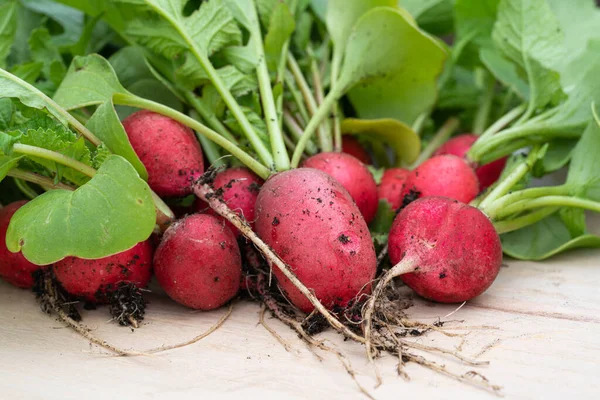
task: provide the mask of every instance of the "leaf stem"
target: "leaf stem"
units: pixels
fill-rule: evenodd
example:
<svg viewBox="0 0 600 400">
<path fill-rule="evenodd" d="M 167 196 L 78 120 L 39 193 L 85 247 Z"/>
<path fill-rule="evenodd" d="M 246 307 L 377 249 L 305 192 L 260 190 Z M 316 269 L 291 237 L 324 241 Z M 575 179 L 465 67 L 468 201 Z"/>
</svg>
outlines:
<svg viewBox="0 0 600 400">
<path fill-rule="evenodd" d="M 288 66 L 304 98 L 308 110 L 313 119 L 319 108 L 310 88 L 297 62 L 291 52 L 288 55 Z M 318 128 L 320 132 L 319 139 L 319 146 L 322 148 L 326 148 L 328 144 L 323 142 L 323 138 L 325 138 L 327 133 L 323 131 L 324 127 L 321 126 L 316 126 L 315 129 Z M 323 120 L 319 121 L 319 125 L 320 125 Z"/>
<path fill-rule="evenodd" d="M 38 147 L 18 143 L 13 145 L 13 151 L 16 153 L 26 155 L 32 157 L 36 157 L 56 162 L 57 163 L 73 169 L 91 178 L 98 172 L 93 168 L 81 162 L 57 152 Z"/>
<path fill-rule="evenodd" d="M 495 216 L 499 214 L 504 209 L 512 204 L 518 203 L 518 202 L 551 195 L 556 196 L 568 195 L 569 189 L 567 185 L 559 185 L 561 186 L 529 188 L 510 193 L 498 198 L 494 202 L 484 204 L 485 210 L 482 209 L 482 205 L 479 206 L 491 219 L 497 219 Z"/>
<path fill-rule="evenodd" d="M 283 117 L 284 122 L 288 130 L 292 135 L 296 141 L 299 141 L 303 134 L 302 128 L 298 124 L 296 120 L 290 113 L 288 110 L 284 110 Z M 306 152 L 312 155 L 317 153 L 318 150 L 315 145 L 313 141 L 308 141 L 306 148 Z"/>
<path fill-rule="evenodd" d="M 55 183 L 53 179 L 34 173 L 17 169 L 12 169 L 6 174 L 16 179 L 17 181 L 20 180 L 33 183 L 41 186 L 45 188 L 56 189 L 60 189 L 72 191 L 76 189 L 61 182 Z"/>
<path fill-rule="evenodd" d="M 496 215 L 496 219 L 500 219 L 510 215 L 522 212 L 527 210 L 544 207 L 570 207 L 586 209 L 591 211 L 600 212 L 600 202 L 569 196 L 545 196 L 539 198 L 528 200 L 523 200 L 506 207 Z"/>
<path fill-rule="evenodd" d="M 263 165 L 257 161 L 237 146 L 214 131 L 190 117 L 167 106 L 129 94 L 116 93 L 113 97 L 113 101 L 117 104 L 135 107 L 152 111 L 169 117 L 191 128 L 223 148 L 237 158 L 244 164 L 262 178 L 265 179 L 270 175 L 270 171 Z"/>
<path fill-rule="evenodd" d="M 307 124 L 310 119 L 310 116 L 303 100 L 302 95 L 299 91 L 295 84 L 294 80 L 292 78 L 291 74 L 286 74 L 285 78 L 284 78 L 287 85 L 291 94 L 298 111 L 303 120 L 302 123 Z"/>
<path fill-rule="evenodd" d="M 496 80 L 488 74 L 486 77 L 488 81 L 482 100 L 474 120 L 473 127 L 473 133 L 476 135 L 481 136 L 486 128 L 489 118 L 494 98 L 496 85 Z"/>
<path fill-rule="evenodd" d="M 552 207 L 548 207 L 535 211 L 514 219 L 496 222 L 495 221 L 494 226 L 498 234 L 502 234 L 510 232 L 521 229 L 527 226 L 534 224 L 555 213 L 560 208 Z"/>
<path fill-rule="evenodd" d="M 264 164 L 270 167 L 274 164 L 274 159 L 267 147 L 256 132 L 241 108 L 229 90 L 223 82 L 208 57 L 201 50 L 176 19 L 174 19 L 160 6 L 154 2 L 147 2 L 153 9 L 170 23 L 180 35 L 187 44 L 192 54 L 198 61 L 217 90 L 225 103 L 238 122 L 242 130 Z M 245 164 L 249 167 L 251 165 Z"/>
<path fill-rule="evenodd" d="M 281 130 L 283 127 L 283 108 L 284 98 L 283 93 L 285 89 L 286 79 L 285 80 L 286 70 L 287 55 L 289 51 L 290 39 L 289 37 L 283 44 L 280 58 L 279 63 L 277 68 L 276 79 L 276 84 L 280 84 L 282 87 L 282 94 L 278 97 L 276 107 L 277 105 L 277 111 L 280 118 L 279 122 Z M 297 0 L 291 0 L 289 3 L 289 8 L 292 15 L 296 15 L 297 4 Z"/>
<path fill-rule="evenodd" d="M 14 182 L 17 187 L 25 196 L 31 200 L 32 200 L 38 196 L 39 194 L 30 186 L 28 182 L 22 179 L 14 178 Z"/>
<path fill-rule="evenodd" d="M 421 136 L 422 129 L 423 129 L 426 122 L 431 112 L 427 111 L 422 113 L 417 117 L 412 126 L 412 130 L 418 135 Z"/>
<path fill-rule="evenodd" d="M 333 89 L 325 98 L 322 104 L 313 116 L 299 141 L 295 151 L 294 151 L 292 159 L 292 168 L 297 168 L 308 142 L 312 137 L 323 120 L 330 114 L 331 108 L 340 95 Z"/>
<path fill-rule="evenodd" d="M 271 80 L 268 68 L 263 44 L 262 35 L 255 2 L 251 8 L 251 13 L 248 17 L 250 21 L 251 39 L 253 43 L 259 60 L 256 68 L 260 94 L 266 124 L 270 140 L 272 155 L 274 159 L 274 166 L 277 171 L 282 171 L 290 169 L 290 160 L 283 138 L 276 104 L 273 95 L 271 84 Z"/>
<path fill-rule="evenodd" d="M 313 51 L 310 44 L 307 50 L 310 60 L 310 67 L 313 86 L 317 106 L 321 106 L 324 99 L 324 91 L 319 67 Z M 333 150 L 333 146 L 331 134 L 331 125 L 327 119 L 323 123 L 323 129 L 319 129 L 319 134 L 321 146 L 321 151 L 326 152 L 330 152 Z"/>
<path fill-rule="evenodd" d="M 411 165 L 410 169 L 414 169 L 422 163 L 431 157 L 434 152 L 449 139 L 459 126 L 460 122 L 458 118 L 452 117 L 445 122 L 432 139 L 420 154 L 416 161 Z"/>
<path fill-rule="evenodd" d="M 527 105 L 523 104 L 513 109 L 500 118 L 486 130 L 480 135 L 478 142 L 482 142 L 490 136 L 494 135 L 513 121 L 520 115 L 523 113 Z"/>
<path fill-rule="evenodd" d="M 186 91 L 184 94 L 185 100 L 200 116 L 204 120 L 208 126 L 228 140 L 235 145 L 239 144 L 237 140 L 229 131 L 225 126 L 206 106 L 204 102 L 197 97 L 194 93 L 190 91 Z"/>
</svg>

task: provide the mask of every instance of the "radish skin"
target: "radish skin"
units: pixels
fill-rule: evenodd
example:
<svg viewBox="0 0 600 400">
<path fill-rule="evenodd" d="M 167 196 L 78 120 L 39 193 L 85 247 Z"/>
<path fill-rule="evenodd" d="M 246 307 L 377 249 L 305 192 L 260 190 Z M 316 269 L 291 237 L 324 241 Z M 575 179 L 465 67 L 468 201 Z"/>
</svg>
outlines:
<svg viewBox="0 0 600 400">
<path fill-rule="evenodd" d="M 367 225 L 349 194 L 336 180 L 322 171 L 306 168 L 300 168 L 276 174 L 266 181 L 259 194 L 256 207 L 256 232 L 292 270 L 300 281 L 313 292 L 319 301 L 329 310 L 337 306 L 345 307 L 352 300 L 364 293 L 370 293 L 370 283 L 376 274 L 376 254 Z M 311 312 L 315 307 L 285 276 L 278 268 L 272 270 L 289 300 L 302 311 Z"/>
<path fill-rule="evenodd" d="M 15 286 L 26 289 L 32 288 L 34 284 L 33 273 L 41 267 L 30 262 L 20 253 L 13 253 L 8 250 L 6 244 L 6 233 L 11 219 L 18 209 L 27 203 L 27 201 L 18 201 L 10 204 L 0 209 L 0 277 L 9 283 Z"/>
<path fill-rule="evenodd" d="M 385 170 L 378 188 L 378 197 L 380 201 L 384 200 L 391 204 L 392 209 L 396 210 L 402 206 L 403 202 L 403 191 L 404 185 L 410 173 L 409 170 L 401 168 L 392 168 Z"/>
<path fill-rule="evenodd" d="M 358 140 L 351 136 L 346 135 L 342 137 L 342 152 L 350 155 L 356 158 L 366 165 L 372 164 L 372 160 L 371 156 L 364 148 Z"/>
<path fill-rule="evenodd" d="M 302 166 L 306 168 L 312 168 L 320 170 L 330 175 L 342 185 L 348 192 L 355 202 L 367 223 L 371 222 L 377 213 L 378 203 L 377 186 L 371 173 L 365 165 L 356 158 L 348 154 L 330 152 L 332 153 L 320 153 L 307 159 Z"/>
</svg>

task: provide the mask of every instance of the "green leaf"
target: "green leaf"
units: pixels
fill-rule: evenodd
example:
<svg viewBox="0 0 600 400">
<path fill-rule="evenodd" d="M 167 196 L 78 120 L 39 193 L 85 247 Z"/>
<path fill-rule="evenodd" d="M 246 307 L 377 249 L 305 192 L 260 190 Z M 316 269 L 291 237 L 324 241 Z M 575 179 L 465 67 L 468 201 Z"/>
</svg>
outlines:
<svg viewBox="0 0 600 400">
<path fill-rule="evenodd" d="M 529 84 L 529 113 L 556 101 L 561 92 L 560 79 L 559 73 L 552 69 L 565 55 L 563 47 L 563 36 L 558 22 L 546 0 L 502 0 L 498 6 L 498 17 L 492 35 L 495 44 L 504 56 L 516 64 L 521 75 L 526 76 Z"/>
<path fill-rule="evenodd" d="M 75 191 L 53 190 L 43 194 L 19 209 L 12 219 L 7 232 L 6 245 L 11 252 L 21 251 L 28 260 L 39 265 L 50 265 L 70 255 L 86 259 L 97 259 L 124 251 L 147 239 L 154 229 L 156 214 L 150 189 L 126 160 L 118 156 L 111 156 L 104 163 L 92 180 Z"/>
<path fill-rule="evenodd" d="M 130 144 L 128 137 L 117 115 L 111 100 L 109 100 L 99 106 L 85 126 L 96 134 L 110 151 L 123 157 L 130 162 L 137 172 L 144 180 L 148 179 L 147 171 Z"/>
<path fill-rule="evenodd" d="M 19 142 L 20 135 L 12 135 L 4 132 L 0 132 L 0 154 L 5 155 L 11 155 L 13 150 L 14 145 Z"/>
<path fill-rule="evenodd" d="M 71 7 L 67 7 L 54 1 L 48 0 L 20 0 L 24 7 L 34 12 L 48 16 L 60 24 L 62 28 L 62 32 L 52 37 L 52 42 L 57 46 L 68 46 L 76 43 L 83 33 L 84 19 L 84 15 L 80 12 Z"/>
<path fill-rule="evenodd" d="M 540 177 L 560 169 L 567 165 L 571 159 L 573 150 L 579 141 L 575 139 L 556 139 L 550 142 L 547 150 L 545 156 L 534 165 L 533 174 L 536 177 Z"/>
<path fill-rule="evenodd" d="M 58 48 L 52 44 L 50 34 L 46 28 L 38 28 L 32 32 L 29 42 L 31 57 L 37 62 L 42 62 L 43 66 L 42 70 L 45 76 L 57 86 L 60 84 L 66 73 L 66 68 Z"/>
<path fill-rule="evenodd" d="M 265 143 L 269 143 L 269 138 L 266 125 L 264 121 L 264 118 L 259 115 L 253 110 L 251 108 L 242 106 L 241 108 L 251 124 L 255 128 L 256 132 L 259 136 Z M 227 112 L 223 122 L 231 130 L 239 135 L 242 135 L 242 130 L 237 120 L 233 116 L 230 112 Z"/>
<path fill-rule="evenodd" d="M 572 194 L 600 202 L 600 157 L 597 156 L 600 154 L 600 121 L 597 116 L 595 120 L 591 121 L 572 153 L 572 158 L 567 177 L 566 184 L 570 187 Z"/>
<path fill-rule="evenodd" d="M 380 200 L 379 203 L 377 213 L 373 220 L 369 225 L 370 232 L 383 233 L 387 234 L 390 231 L 393 221 L 396 216 L 396 211 L 392 209 L 391 205 L 388 201 L 384 200 Z"/>
<path fill-rule="evenodd" d="M 341 129 L 344 134 L 360 134 L 365 138 L 371 138 L 386 143 L 395 151 L 396 165 L 400 166 L 413 163 L 417 158 L 421 149 L 421 142 L 419 137 L 409 126 L 396 120 L 391 119 L 369 120 L 363 120 L 351 118 L 346 118 L 341 125 Z"/>
<path fill-rule="evenodd" d="M 264 48 L 268 69 L 271 71 L 276 71 L 281 58 L 282 49 L 284 45 L 290 38 L 295 29 L 295 21 L 294 16 L 288 7 L 285 3 L 277 3 L 271 14 L 269 28 L 264 39 Z"/>
<path fill-rule="evenodd" d="M 42 62 L 30 62 L 23 64 L 17 65 L 12 68 L 11 73 L 30 84 L 34 85 L 41 75 L 44 65 Z"/>
<path fill-rule="evenodd" d="M 98 55 L 91 55 L 83 57 L 75 57 L 69 68 L 67 75 L 54 95 L 54 100 L 64 108 L 68 110 L 75 109 L 87 106 L 101 104 L 111 99 L 114 93 L 128 93 L 118 80 L 112 67 L 107 60 Z"/>
<path fill-rule="evenodd" d="M 416 19 L 427 12 L 446 0 L 399 0 L 399 5 L 404 8 Z"/>
<path fill-rule="evenodd" d="M 474 43 L 479 47 L 487 48 L 492 46 L 492 31 L 496 20 L 498 4 L 500 0 L 456 0 L 455 9 L 455 17 L 457 41 L 468 40 Z"/>
<path fill-rule="evenodd" d="M 578 248 L 595 248 L 600 247 L 600 237 L 590 234 L 586 234 L 576 237 L 572 237 L 566 225 L 557 214 L 554 214 L 537 223 L 516 231 L 501 235 L 503 251 L 508 255 L 515 258 L 523 260 L 543 260 L 566 251 Z"/>
<path fill-rule="evenodd" d="M 250 43 L 245 46 L 230 46 L 224 49 L 222 53 L 225 59 L 238 69 L 243 72 L 248 73 L 252 73 L 255 71 L 258 64 L 258 58 L 254 46 Z"/>
<path fill-rule="evenodd" d="M 13 155 L 13 156 L 0 155 L 0 182 L 6 177 L 8 173 L 11 169 L 16 168 L 19 162 L 24 156 L 17 156 Z"/>
<path fill-rule="evenodd" d="M 586 218 L 584 209 L 574 208 L 561 208 L 558 213 L 562 221 L 565 225 L 569 231 L 571 237 L 577 237 L 586 234 Z"/>
<path fill-rule="evenodd" d="M 447 53 L 437 41 L 418 29 L 403 12 L 389 8 L 376 8 L 359 19 L 348 41 L 339 81 L 340 87 L 353 88 L 349 93 L 349 97 L 360 118 L 365 119 L 394 118 L 411 125 L 419 115 L 433 106 L 437 96 L 436 78 L 442 72 Z"/>
<path fill-rule="evenodd" d="M 255 75 L 249 75 L 242 72 L 232 65 L 227 66 L 217 69 L 217 73 L 225 86 L 234 96 L 238 97 L 257 90 L 258 84 Z M 181 86 L 191 90 L 210 83 L 210 79 L 196 59 L 192 56 L 188 56 L 185 63 L 176 72 L 176 77 L 177 83 Z"/>
<path fill-rule="evenodd" d="M 11 100 L 7 98 L 2 98 L 0 101 L 0 130 L 6 130 L 10 125 L 12 120 L 14 109 L 13 105 Z"/>
<path fill-rule="evenodd" d="M 424 0 L 425 3 L 432 2 L 431 6 L 424 10 L 420 11 L 418 17 L 415 18 L 419 26 L 426 31 L 436 35 L 441 36 L 452 33 L 454 26 L 453 22 L 454 0 Z M 412 3 L 415 3 L 421 0 L 407 0 Z M 400 0 L 400 4 L 403 6 L 404 2 Z"/>
<path fill-rule="evenodd" d="M 0 68 L 6 68 L 6 59 L 10 52 L 14 42 L 14 38 L 17 30 L 17 1 L 11 1 L 0 6 Z"/>
<path fill-rule="evenodd" d="M 523 99 L 528 101 L 530 96 L 530 88 L 528 83 L 520 74 L 516 65 L 499 53 L 491 49 L 483 48 L 480 53 L 480 58 L 483 63 L 497 79 L 511 89 Z"/>
</svg>

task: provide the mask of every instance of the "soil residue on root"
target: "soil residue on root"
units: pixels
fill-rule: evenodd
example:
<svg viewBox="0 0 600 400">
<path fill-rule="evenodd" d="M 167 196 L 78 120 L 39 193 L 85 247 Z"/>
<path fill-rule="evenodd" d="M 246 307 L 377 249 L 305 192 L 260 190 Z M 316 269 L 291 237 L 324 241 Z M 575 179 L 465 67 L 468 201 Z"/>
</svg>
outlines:
<svg viewBox="0 0 600 400">
<path fill-rule="evenodd" d="M 130 326 L 134 328 L 138 328 L 140 322 L 144 319 L 147 302 L 143 296 L 143 290 L 130 283 L 121 282 L 116 285 L 111 285 L 95 296 L 107 303 L 110 314 L 116 322 L 123 326 Z"/>
</svg>

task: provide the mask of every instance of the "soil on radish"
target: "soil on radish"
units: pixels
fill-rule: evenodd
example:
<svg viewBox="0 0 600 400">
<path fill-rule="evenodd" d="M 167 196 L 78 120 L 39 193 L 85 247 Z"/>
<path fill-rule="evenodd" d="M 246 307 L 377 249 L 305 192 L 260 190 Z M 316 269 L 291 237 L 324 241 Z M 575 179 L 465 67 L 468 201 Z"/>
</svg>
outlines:
<svg viewBox="0 0 600 400">
<path fill-rule="evenodd" d="M 77 322 L 81 322 L 82 318 L 76 306 L 79 302 L 76 298 L 64 290 L 56 278 L 51 268 L 37 270 L 33 274 L 34 283 L 32 290 L 36 297 L 40 305 L 41 310 L 47 314 L 51 314 L 56 306 L 60 307 L 68 317 Z"/>
<path fill-rule="evenodd" d="M 108 304 L 109 312 L 115 321 L 122 326 L 130 326 L 137 328 L 140 322 L 144 319 L 147 302 L 143 296 L 143 290 L 130 283 L 121 282 L 116 285 L 111 285 L 96 294 L 101 299 Z"/>
</svg>

